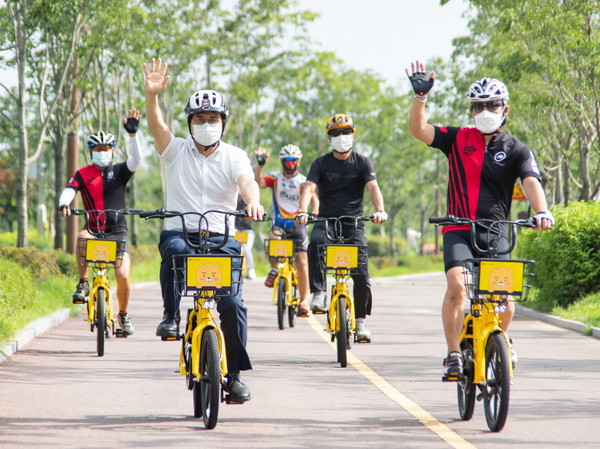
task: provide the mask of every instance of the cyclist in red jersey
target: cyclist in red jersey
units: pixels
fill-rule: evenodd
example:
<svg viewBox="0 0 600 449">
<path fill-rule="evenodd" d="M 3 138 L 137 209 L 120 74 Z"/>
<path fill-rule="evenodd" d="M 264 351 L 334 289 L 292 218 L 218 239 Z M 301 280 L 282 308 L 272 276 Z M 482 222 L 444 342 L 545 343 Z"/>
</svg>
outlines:
<svg viewBox="0 0 600 449">
<path fill-rule="evenodd" d="M 81 168 L 73 176 L 59 198 L 59 213 L 64 216 L 70 215 L 69 205 L 77 193 L 81 192 L 85 210 L 121 209 L 125 207 L 126 186 L 142 159 L 139 141 L 136 134 L 141 116 L 137 109 L 130 109 L 127 118 L 122 122 L 130 137 L 131 145 L 131 155 L 126 162 L 113 164 L 116 141 L 112 134 L 101 131 L 90 136 L 88 142 L 92 164 Z M 134 331 L 128 312 L 128 305 L 131 292 L 130 274 L 130 263 L 127 240 L 127 228 L 124 215 L 120 215 L 115 223 L 114 215 L 106 214 L 106 230 L 114 231 L 109 238 L 125 241 L 123 259 L 119 267 L 115 267 L 115 276 L 117 283 L 117 297 L 119 305 L 118 323 L 125 334 L 132 335 Z M 73 303 L 83 303 L 89 294 L 88 271 L 84 263 L 78 263 L 80 279 L 73 297 Z M 98 217 L 90 214 L 90 227 L 93 231 L 100 230 L 98 226 Z M 84 228 L 79 234 L 79 238 L 95 238 Z"/>
<path fill-rule="evenodd" d="M 433 86 L 435 74 L 431 72 L 427 77 L 424 64 L 416 60 L 406 72 L 413 87 L 414 93 L 409 119 L 409 129 L 412 135 L 429 146 L 440 149 L 447 157 L 449 162 L 449 175 L 447 201 L 447 214 L 473 219 L 507 220 L 510 212 L 514 183 L 520 179 L 535 216 L 537 227 L 547 231 L 554 225 L 554 218 L 548 209 L 537 166 L 533 155 L 528 146 L 502 131 L 509 109 L 509 94 L 505 85 L 496 79 L 484 78 L 472 84 L 467 94 L 467 99 L 475 126 L 462 128 L 434 126 L 426 122 L 425 109 L 427 94 Z M 448 226 L 443 229 L 444 254 L 447 288 L 442 307 L 442 318 L 448 351 L 448 355 L 444 361 L 444 375 L 455 375 L 462 372 L 459 341 L 464 317 L 463 306 L 466 296 L 461 261 L 474 255 L 470 242 L 468 226 Z M 509 301 L 501 318 L 502 328 L 507 331 L 514 312 L 514 304 Z M 507 248 L 506 238 L 499 236 L 499 248 Z M 514 363 L 516 363 L 516 352 L 511 348 Z"/>
</svg>

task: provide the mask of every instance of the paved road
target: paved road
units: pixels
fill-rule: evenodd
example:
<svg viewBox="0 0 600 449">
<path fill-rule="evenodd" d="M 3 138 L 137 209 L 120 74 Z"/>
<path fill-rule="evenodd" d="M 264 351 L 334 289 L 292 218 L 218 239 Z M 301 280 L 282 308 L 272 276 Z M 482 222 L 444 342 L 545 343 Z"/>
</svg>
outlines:
<svg viewBox="0 0 600 449">
<path fill-rule="evenodd" d="M 108 340 L 104 358 L 95 355 L 95 338 L 82 318 L 72 318 L 31 342 L 10 361 L 0 364 L 0 448 L 188 448 L 207 447 L 230 448 L 456 448 L 461 449 L 600 448 L 597 430 L 600 405 L 600 341 L 523 317 L 514 322 L 511 335 L 521 356 L 512 390 L 509 418 L 505 430 L 496 434 L 487 431 L 481 404 L 477 404 L 473 420 L 464 423 L 457 417 L 455 385 L 440 382 L 441 362 L 444 350 L 439 312 L 444 283 L 441 274 L 376 282 L 374 316 L 368 320 L 375 338 L 372 344 L 354 345 L 348 368 L 339 368 L 333 348 L 323 337 L 324 316 L 299 319 L 295 329 L 276 330 L 276 315 L 269 291 L 258 280 L 245 285 L 250 324 L 249 347 L 255 369 L 244 376 L 252 390 L 253 400 L 244 405 L 222 405 L 217 428 L 208 432 L 193 415 L 191 394 L 185 387 L 183 377 L 176 373 L 179 344 L 159 341 L 153 334 L 162 312 L 158 285 L 135 290 L 131 310 L 136 330 L 134 337 Z"/>
</svg>

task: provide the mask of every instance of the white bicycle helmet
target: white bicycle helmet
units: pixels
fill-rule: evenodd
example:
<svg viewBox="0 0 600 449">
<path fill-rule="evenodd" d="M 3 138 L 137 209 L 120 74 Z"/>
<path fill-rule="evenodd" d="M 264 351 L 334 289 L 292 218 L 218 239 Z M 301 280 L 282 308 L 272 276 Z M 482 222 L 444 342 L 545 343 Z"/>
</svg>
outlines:
<svg viewBox="0 0 600 449">
<path fill-rule="evenodd" d="M 99 145 L 107 145 L 111 147 L 115 147 L 116 143 L 115 139 L 113 135 L 100 130 L 96 133 L 90 135 L 87 143 L 89 150 Z"/>
<path fill-rule="evenodd" d="M 509 97 L 509 93 L 504 83 L 494 78 L 482 78 L 472 84 L 469 88 L 467 95 L 467 100 L 469 103 L 474 102 L 480 102 L 501 99 L 508 102 Z"/>
<path fill-rule="evenodd" d="M 189 120 L 193 114 L 204 112 L 219 112 L 221 116 L 224 123 L 229 113 L 227 104 L 223 96 L 218 92 L 211 90 L 200 90 L 191 95 L 185 107 L 185 113 Z"/>
<path fill-rule="evenodd" d="M 279 153 L 279 158 L 282 159 L 290 157 L 295 157 L 293 158 L 301 159 L 302 157 L 302 153 L 298 146 L 290 144 L 283 146 Z"/>
</svg>

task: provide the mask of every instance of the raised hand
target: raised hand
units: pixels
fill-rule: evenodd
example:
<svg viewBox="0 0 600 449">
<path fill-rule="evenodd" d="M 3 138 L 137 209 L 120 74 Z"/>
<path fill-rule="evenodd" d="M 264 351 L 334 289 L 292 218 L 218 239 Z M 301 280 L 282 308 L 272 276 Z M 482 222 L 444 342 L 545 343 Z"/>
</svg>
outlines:
<svg viewBox="0 0 600 449">
<path fill-rule="evenodd" d="M 123 124 L 126 131 L 130 134 L 136 134 L 141 116 L 140 112 L 134 108 L 129 109 L 127 118 L 123 118 Z"/>
<path fill-rule="evenodd" d="M 411 63 L 411 70 L 405 69 L 408 77 L 412 85 L 415 94 L 422 96 L 426 95 L 430 91 L 434 84 L 435 73 L 433 72 L 430 73 L 429 77 L 427 77 L 425 66 L 421 61 L 415 61 L 415 63 Z"/>
<path fill-rule="evenodd" d="M 145 86 L 147 94 L 157 94 L 166 88 L 166 87 L 171 76 L 165 76 L 168 68 L 168 64 L 162 62 L 160 58 L 156 59 L 153 58 L 149 69 L 146 63 L 143 64 L 146 79 Z"/>
</svg>

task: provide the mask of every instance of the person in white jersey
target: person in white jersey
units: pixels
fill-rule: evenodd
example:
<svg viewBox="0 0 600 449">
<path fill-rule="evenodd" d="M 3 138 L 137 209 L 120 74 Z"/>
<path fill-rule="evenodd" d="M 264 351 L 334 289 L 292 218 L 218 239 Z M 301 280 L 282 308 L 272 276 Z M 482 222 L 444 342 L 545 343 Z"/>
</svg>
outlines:
<svg viewBox="0 0 600 449">
<path fill-rule="evenodd" d="M 259 200 L 259 188 L 254 179 L 251 163 L 245 151 L 221 140 L 228 113 L 228 107 L 223 96 L 219 93 L 211 90 L 200 90 L 191 95 L 185 108 L 190 136 L 186 138 L 178 138 L 173 135 L 163 119 L 157 95 L 165 89 L 170 77 L 166 75 L 168 66 L 159 59 L 153 59 L 150 68 L 144 63 L 147 117 L 149 129 L 154 138 L 155 148 L 164 171 L 166 209 L 184 212 L 192 211 L 201 213 L 211 210 L 232 211 L 236 209 L 238 191 L 247 205 L 246 210 L 249 217 L 254 220 L 262 219 L 265 211 Z M 228 372 L 225 388 L 233 402 L 242 403 L 251 399 L 249 387 L 241 380 L 240 371 L 253 369 L 246 349 L 247 333 L 247 310 L 243 303 L 241 286 L 237 295 L 222 298 L 218 303 L 221 327 L 225 338 Z M 162 337 L 178 336 L 180 319 L 180 297 L 173 284 L 172 256 L 176 254 L 190 254 L 195 252 L 183 241 L 180 217 L 165 219 L 165 226 L 160 236 L 159 248 L 162 260 L 160 274 L 164 314 L 155 334 Z M 226 229 L 222 214 L 208 214 L 209 241 L 220 242 Z M 230 235 L 226 243 L 217 253 L 240 255 L 240 244 Z M 197 243 L 200 238 L 197 218 L 186 221 L 191 242 Z M 233 216 L 228 228 L 233 232 Z"/>
<path fill-rule="evenodd" d="M 295 259 L 298 276 L 299 290 L 301 302 L 298 308 L 298 316 L 307 317 L 309 312 L 308 299 L 310 294 L 307 251 L 308 245 L 308 235 L 306 226 L 297 226 L 295 220 L 299 207 L 300 196 L 306 181 L 306 177 L 298 172 L 302 156 L 302 153 L 298 146 L 290 144 L 284 146 L 279 152 L 279 157 L 282 167 L 282 171 L 272 172 L 263 177 L 263 170 L 268 158 L 266 150 L 260 147 L 255 151 L 257 159 L 257 166 L 255 172 L 255 179 L 261 188 L 272 188 L 273 197 L 273 228 L 269 237 L 273 239 L 290 239 L 295 240 L 295 249 L 296 255 Z M 271 258 L 270 263 L 272 267 L 265 281 L 265 285 L 271 289 L 278 273 L 275 258 Z M 318 214 L 318 200 L 316 195 L 311 196 L 311 208 L 313 214 Z"/>
</svg>

